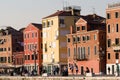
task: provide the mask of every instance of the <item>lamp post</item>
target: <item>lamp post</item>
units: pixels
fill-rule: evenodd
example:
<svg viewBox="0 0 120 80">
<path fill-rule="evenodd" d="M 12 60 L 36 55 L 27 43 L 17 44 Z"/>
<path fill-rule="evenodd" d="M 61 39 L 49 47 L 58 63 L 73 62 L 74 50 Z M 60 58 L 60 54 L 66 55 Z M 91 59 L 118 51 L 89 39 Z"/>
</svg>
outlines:
<svg viewBox="0 0 120 80">
<path fill-rule="evenodd" d="M 34 57 L 35 69 L 35 75 L 37 71 L 36 68 L 36 59 L 37 55 L 36 57 L 36 51 L 34 51 Z"/>
<path fill-rule="evenodd" d="M 15 75 L 16 63 L 15 58 L 15 54 L 12 55 L 13 59 L 13 64 L 14 66 L 13 75 Z"/>
<path fill-rule="evenodd" d="M 34 67 L 32 75 L 33 73 L 33 75 L 37 75 L 36 64 L 36 56 L 37 58 L 36 53 L 36 46 L 34 46 L 33 54 L 34 60 Z"/>
<path fill-rule="evenodd" d="M 119 65 L 118 64 L 119 60 L 117 58 L 116 61 L 116 76 L 119 76 Z"/>
<path fill-rule="evenodd" d="M 100 47 L 99 54 L 100 66 L 100 74 L 102 74 L 102 62 L 104 58 L 105 52 L 102 47 L 101 49 Z"/>
</svg>

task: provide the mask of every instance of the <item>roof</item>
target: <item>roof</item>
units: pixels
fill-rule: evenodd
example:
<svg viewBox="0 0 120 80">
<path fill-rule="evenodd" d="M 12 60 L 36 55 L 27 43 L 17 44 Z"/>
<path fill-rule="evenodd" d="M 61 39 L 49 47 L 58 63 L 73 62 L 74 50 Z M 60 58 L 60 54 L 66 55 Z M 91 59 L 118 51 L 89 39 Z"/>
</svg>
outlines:
<svg viewBox="0 0 120 80">
<path fill-rule="evenodd" d="M 58 11 L 48 16 L 43 18 L 43 19 L 56 16 L 72 16 L 71 11 L 59 11 L 58 9 Z"/>
<path fill-rule="evenodd" d="M 100 22 L 100 24 L 105 22 L 105 18 L 97 15 L 98 14 L 89 14 L 91 15 L 83 16 L 81 17 L 86 20 L 88 23 L 95 24 L 99 24 Z"/>
<path fill-rule="evenodd" d="M 34 23 L 30 23 L 39 29 L 42 29 L 42 24 Z"/>
</svg>

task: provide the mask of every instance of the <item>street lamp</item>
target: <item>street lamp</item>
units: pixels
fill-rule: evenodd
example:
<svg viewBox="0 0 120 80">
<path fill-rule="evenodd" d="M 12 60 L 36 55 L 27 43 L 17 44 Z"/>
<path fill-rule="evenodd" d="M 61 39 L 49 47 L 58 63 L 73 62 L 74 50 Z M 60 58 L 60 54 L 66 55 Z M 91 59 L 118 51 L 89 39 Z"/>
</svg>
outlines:
<svg viewBox="0 0 120 80">
<path fill-rule="evenodd" d="M 36 65 L 37 67 L 36 62 L 36 57 L 37 59 L 36 52 L 36 46 L 34 46 L 33 54 L 35 55 L 33 55 L 34 61 L 34 68 L 32 73 L 33 75 L 37 75 L 37 72 Z"/>
<path fill-rule="evenodd" d="M 101 49 L 100 47 L 99 54 L 100 66 L 100 74 L 102 74 L 102 62 L 104 58 L 105 52 L 102 47 Z"/>
<path fill-rule="evenodd" d="M 51 57 L 51 58 L 52 70 L 52 72 L 54 68 L 55 70 L 54 63 L 54 52 L 52 52 Z M 51 73 L 54 74 L 54 72 Z"/>
<path fill-rule="evenodd" d="M 34 57 L 35 69 L 35 76 L 37 71 L 36 68 L 36 56 L 37 58 L 36 53 L 34 50 Z"/>
<path fill-rule="evenodd" d="M 119 76 L 119 65 L 118 64 L 119 60 L 117 58 L 116 61 L 116 76 Z"/>
</svg>

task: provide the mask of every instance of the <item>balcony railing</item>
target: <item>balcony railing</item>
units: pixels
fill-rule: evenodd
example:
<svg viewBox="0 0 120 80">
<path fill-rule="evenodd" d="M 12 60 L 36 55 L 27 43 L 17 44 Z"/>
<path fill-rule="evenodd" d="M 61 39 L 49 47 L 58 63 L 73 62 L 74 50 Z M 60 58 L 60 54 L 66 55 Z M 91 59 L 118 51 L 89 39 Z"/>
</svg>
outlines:
<svg viewBox="0 0 120 80">
<path fill-rule="evenodd" d="M 73 57 L 75 61 L 76 60 L 80 61 L 84 61 L 88 60 L 88 56 L 87 55 L 80 57 L 77 55 Z"/>
<path fill-rule="evenodd" d="M 113 44 L 112 47 L 114 51 L 120 51 L 120 44 Z"/>
</svg>

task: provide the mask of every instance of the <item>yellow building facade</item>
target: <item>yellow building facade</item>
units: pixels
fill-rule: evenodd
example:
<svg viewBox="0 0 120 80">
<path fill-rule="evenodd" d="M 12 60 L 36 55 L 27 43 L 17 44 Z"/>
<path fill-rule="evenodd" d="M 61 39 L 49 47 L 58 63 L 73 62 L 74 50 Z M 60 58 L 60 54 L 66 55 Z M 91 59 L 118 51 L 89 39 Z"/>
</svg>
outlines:
<svg viewBox="0 0 120 80">
<path fill-rule="evenodd" d="M 80 9 L 76 11 L 74 14 L 73 9 L 72 7 L 72 10 L 68 10 L 58 11 L 55 13 L 42 19 L 43 33 L 43 63 L 44 69 L 46 69 L 48 73 L 52 75 L 53 74 L 53 70 L 57 67 L 59 68 L 60 72 L 61 72 L 64 66 L 67 66 L 67 59 L 68 61 L 67 54 L 67 41 L 66 34 L 69 34 L 70 32 L 70 26 L 75 24 L 75 22 L 79 19 L 79 15 L 81 14 L 75 14 L 75 13 L 80 13 Z"/>
</svg>

